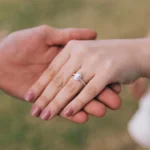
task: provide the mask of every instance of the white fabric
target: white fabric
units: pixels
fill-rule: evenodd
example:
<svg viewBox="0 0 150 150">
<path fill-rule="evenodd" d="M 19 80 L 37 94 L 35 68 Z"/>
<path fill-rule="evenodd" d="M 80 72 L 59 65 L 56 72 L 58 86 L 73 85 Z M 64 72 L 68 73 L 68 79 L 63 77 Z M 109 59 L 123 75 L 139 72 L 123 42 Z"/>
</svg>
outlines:
<svg viewBox="0 0 150 150">
<path fill-rule="evenodd" d="M 128 125 L 128 130 L 131 136 L 137 143 L 146 148 L 150 148 L 150 91 L 146 93 L 141 99 L 139 104 L 139 108 L 130 121 Z"/>
</svg>

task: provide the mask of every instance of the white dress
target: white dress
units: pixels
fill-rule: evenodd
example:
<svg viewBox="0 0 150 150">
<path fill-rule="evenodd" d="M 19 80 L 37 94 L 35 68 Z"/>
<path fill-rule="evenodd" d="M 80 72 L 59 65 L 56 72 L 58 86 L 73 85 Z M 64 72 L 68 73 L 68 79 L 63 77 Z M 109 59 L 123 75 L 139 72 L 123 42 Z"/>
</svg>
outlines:
<svg viewBox="0 0 150 150">
<path fill-rule="evenodd" d="M 141 99 L 139 104 L 139 108 L 130 121 L 128 125 L 128 130 L 131 136 L 137 143 L 146 148 L 150 148 L 150 89 Z"/>
</svg>

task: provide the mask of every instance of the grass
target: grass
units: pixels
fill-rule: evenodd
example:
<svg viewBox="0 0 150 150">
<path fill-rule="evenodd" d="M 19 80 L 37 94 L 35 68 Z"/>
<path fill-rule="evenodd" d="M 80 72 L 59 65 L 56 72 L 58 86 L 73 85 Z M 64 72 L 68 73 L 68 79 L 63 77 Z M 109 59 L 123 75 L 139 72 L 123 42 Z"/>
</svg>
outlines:
<svg viewBox="0 0 150 150">
<path fill-rule="evenodd" d="M 123 105 L 119 111 L 110 111 L 105 118 L 99 119 L 91 117 L 87 124 L 81 125 L 74 124 L 60 118 L 56 118 L 53 120 L 48 122 L 44 122 L 38 119 L 33 118 L 29 115 L 30 105 L 10 97 L 1 92 L 0 95 L 1 100 L 0 111 L 0 150 L 42 150 L 48 149 L 59 150 L 97 150 L 101 149 L 106 150 L 144 150 L 132 141 L 132 140 L 128 134 L 126 129 L 128 121 L 138 106 L 131 99 L 125 89 L 122 93 Z M 27 28 L 42 24 L 48 24 L 57 27 L 85 27 L 97 30 L 100 39 L 117 38 L 134 38 L 143 37 L 148 34 L 150 23 L 150 10 L 149 8 L 150 4 L 149 0 L 94 0 L 20 0 L 0 0 L 0 23 L 1 33 L 11 32 L 25 28 Z"/>
</svg>

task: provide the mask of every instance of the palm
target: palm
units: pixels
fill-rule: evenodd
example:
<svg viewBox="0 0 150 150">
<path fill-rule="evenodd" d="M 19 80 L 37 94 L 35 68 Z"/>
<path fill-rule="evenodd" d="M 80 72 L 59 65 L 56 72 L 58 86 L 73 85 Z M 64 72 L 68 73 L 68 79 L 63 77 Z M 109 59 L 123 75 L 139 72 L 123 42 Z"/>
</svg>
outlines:
<svg viewBox="0 0 150 150">
<path fill-rule="evenodd" d="M 4 67 L 10 71 L 6 74 L 5 72 L 5 77 L 7 80 L 7 82 L 5 82 L 5 86 L 2 88 L 5 90 L 16 97 L 23 98 L 26 92 L 31 86 L 40 76 L 48 66 L 53 59 L 58 53 L 60 50 L 59 46 L 48 46 L 46 43 L 46 35 L 44 31 L 42 30 L 28 29 L 30 30 L 26 30 L 14 33 L 10 35 L 3 41 L 3 45 L 5 48 L 4 54 L 5 62 L 7 59 L 7 65 L 6 63 Z"/>
</svg>

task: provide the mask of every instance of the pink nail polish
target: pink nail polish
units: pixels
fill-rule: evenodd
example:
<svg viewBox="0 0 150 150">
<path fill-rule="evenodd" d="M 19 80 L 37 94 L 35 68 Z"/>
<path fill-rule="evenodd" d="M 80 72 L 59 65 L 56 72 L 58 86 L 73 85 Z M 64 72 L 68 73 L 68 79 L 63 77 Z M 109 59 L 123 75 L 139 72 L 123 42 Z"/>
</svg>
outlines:
<svg viewBox="0 0 150 150">
<path fill-rule="evenodd" d="M 39 107 L 35 105 L 35 107 L 34 105 L 31 111 L 31 115 L 35 117 L 38 117 L 40 113 L 40 111 Z"/>
<path fill-rule="evenodd" d="M 70 108 L 66 110 L 64 114 L 66 117 L 69 117 L 73 115 L 73 110 L 74 109 Z"/>
<path fill-rule="evenodd" d="M 45 112 L 44 110 L 40 116 L 41 119 L 44 120 L 48 120 L 51 116 L 51 111 L 47 110 L 45 110 Z"/>
<path fill-rule="evenodd" d="M 26 94 L 25 99 L 28 103 L 29 102 L 33 100 L 34 100 L 35 95 L 34 94 L 32 91 L 30 91 Z"/>
</svg>

